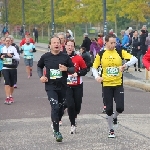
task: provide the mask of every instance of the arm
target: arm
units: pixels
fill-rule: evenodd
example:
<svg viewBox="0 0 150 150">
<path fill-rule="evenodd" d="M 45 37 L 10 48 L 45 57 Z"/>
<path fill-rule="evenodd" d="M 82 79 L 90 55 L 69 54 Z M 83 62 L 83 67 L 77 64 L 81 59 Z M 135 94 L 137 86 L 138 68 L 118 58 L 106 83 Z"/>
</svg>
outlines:
<svg viewBox="0 0 150 150">
<path fill-rule="evenodd" d="M 149 48 L 145 55 L 143 57 L 142 61 L 147 70 L 150 70 L 150 48 Z"/>
<path fill-rule="evenodd" d="M 86 40 L 84 39 L 82 44 L 81 47 L 85 47 L 86 45 Z"/>
<path fill-rule="evenodd" d="M 67 67 L 67 71 L 69 74 L 73 74 L 75 72 L 75 68 L 73 63 L 72 62 L 71 58 L 68 56 Z"/>
<path fill-rule="evenodd" d="M 20 58 L 16 48 L 14 46 L 14 54 L 12 58 L 18 61 L 20 60 Z"/>
<path fill-rule="evenodd" d="M 93 75 L 95 78 L 95 80 L 98 76 L 99 77 L 97 69 L 100 65 L 101 61 L 100 63 L 100 58 L 99 54 L 97 54 L 93 64 L 93 68 L 92 69 Z"/>
<path fill-rule="evenodd" d="M 24 39 L 20 42 L 20 46 L 23 46 L 25 43 L 25 39 Z"/>
<path fill-rule="evenodd" d="M 126 63 L 125 64 L 126 66 L 130 66 L 136 63 L 138 60 L 137 58 L 129 53 L 126 52 L 128 51 L 122 50 L 122 57 L 125 59 L 131 59 Z"/>
<path fill-rule="evenodd" d="M 44 57 L 43 54 L 37 64 L 37 72 L 39 77 L 41 78 L 43 75 L 43 69 L 45 65 L 44 64 Z"/>
<path fill-rule="evenodd" d="M 77 72 L 77 75 L 80 76 L 85 76 L 87 73 L 87 67 L 85 62 L 81 56 L 80 58 L 80 64 L 79 64 L 81 69 Z"/>
</svg>

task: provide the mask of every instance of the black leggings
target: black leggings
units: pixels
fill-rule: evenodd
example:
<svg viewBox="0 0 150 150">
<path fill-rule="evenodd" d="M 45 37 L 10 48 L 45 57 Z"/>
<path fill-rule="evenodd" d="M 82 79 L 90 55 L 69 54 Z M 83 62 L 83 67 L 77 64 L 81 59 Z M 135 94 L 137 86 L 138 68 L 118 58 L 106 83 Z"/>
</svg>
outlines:
<svg viewBox="0 0 150 150">
<path fill-rule="evenodd" d="M 51 109 L 51 119 L 53 123 L 54 130 L 57 132 L 59 132 L 59 121 L 63 114 L 64 108 L 63 104 L 66 96 L 66 88 L 64 88 L 60 90 L 52 90 L 46 91 L 48 96 L 48 100 L 50 101 Z"/>
<path fill-rule="evenodd" d="M 76 115 L 80 113 L 82 100 L 83 94 L 83 82 L 82 84 L 74 87 L 70 87 L 70 86 L 67 88 L 66 97 L 67 106 L 68 110 L 69 119 L 71 123 L 71 127 L 73 125 L 75 125 L 75 118 L 78 116 Z"/>
<path fill-rule="evenodd" d="M 16 69 L 3 69 L 2 72 L 5 82 L 5 85 L 9 85 L 11 87 L 15 86 L 14 85 L 14 78 L 16 71 Z"/>
<path fill-rule="evenodd" d="M 106 105 L 106 113 L 109 117 L 110 116 L 113 114 L 113 98 L 116 104 L 116 110 L 118 113 L 122 113 L 124 110 L 124 89 L 122 85 L 119 86 L 115 86 L 113 87 L 107 86 L 109 87 L 103 87 L 103 92 Z"/>
</svg>

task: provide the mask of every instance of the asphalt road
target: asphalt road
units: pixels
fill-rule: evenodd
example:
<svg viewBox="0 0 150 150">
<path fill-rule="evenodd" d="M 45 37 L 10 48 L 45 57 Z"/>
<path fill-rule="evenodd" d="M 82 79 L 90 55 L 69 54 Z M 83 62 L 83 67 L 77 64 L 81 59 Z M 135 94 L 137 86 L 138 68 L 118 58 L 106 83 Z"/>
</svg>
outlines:
<svg viewBox="0 0 150 150">
<path fill-rule="evenodd" d="M 35 60 L 33 70 L 33 75 L 31 79 L 27 79 L 27 75 L 25 71 L 25 66 L 22 58 L 18 68 L 18 87 L 15 91 L 13 96 L 14 96 L 15 103 L 11 105 L 4 104 L 5 97 L 3 81 L 0 84 L 0 141 L 0 150 L 21 150 L 25 149 L 30 150 L 35 149 L 44 150 L 55 150 L 59 149 L 70 150 L 74 149 L 78 150 L 107 149 L 119 150 L 130 149 L 141 150 L 143 144 L 147 150 L 150 149 L 149 144 L 150 137 L 148 133 L 149 129 L 149 125 L 150 103 L 149 101 L 150 93 L 134 88 L 125 86 L 125 110 L 123 114 L 124 115 L 120 115 L 120 128 L 118 134 L 121 136 L 116 140 L 111 141 L 107 139 L 107 133 L 104 129 L 107 125 L 104 121 L 105 115 L 101 114 L 102 108 L 103 106 L 101 94 L 101 84 L 97 83 L 92 77 L 83 77 L 84 87 L 84 94 L 82 108 L 79 118 L 80 125 L 79 130 L 77 135 L 71 137 L 66 133 L 69 133 L 68 124 L 69 126 L 68 116 L 63 117 L 64 130 L 62 131 L 64 136 L 66 137 L 65 142 L 67 144 L 56 144 L 51 134 L 49 134 L 50 130 L 50 107 L 49 102 L 47 98 L 46 92 L 44 90 L 44 84 L 41 84 L 36 72 L 36 67 L 37 61 L 42 54 L 42 52 L 37 52 L 35 55 Z M 136 125 L 140 125 L 137 128 Z M 143 127 L 142 125 L 146 125 Z"/>
</svg>

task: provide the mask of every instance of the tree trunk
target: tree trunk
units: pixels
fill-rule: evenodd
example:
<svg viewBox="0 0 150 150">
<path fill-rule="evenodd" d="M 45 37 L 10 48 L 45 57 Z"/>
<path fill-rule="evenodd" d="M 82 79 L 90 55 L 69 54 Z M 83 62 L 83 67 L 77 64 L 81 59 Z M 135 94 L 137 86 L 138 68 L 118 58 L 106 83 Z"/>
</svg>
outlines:
<svg viewBox="0 0 150 150">
<path fill-rule="evenodd" d="M 42 33 L 41 31 L 42 35 L 42 41 L 43 39 L 43 23 L 42 26 Z"/>
<path fill-rule="evenodd" d="M 117 35 L 117 16 L 115 14 L 115 32 Z"/>
<path fill-rule="evenodd" d="M 49 28 L 50 24 L 49 22 L 48 25 L 48 41 L 50 38 L 50 26 Z"/>
<path fill-rule="evenodd" d="M 86 22 L 85 25 L 85 33 L 88 33 L 88 28 L 87 30 L 88 26 Z"/>
<path fill-rule="evenodd" d="M 75 31 L 75 24 L 73 24 L 74 26 L 74 36 L 73 34 L 74 38 L 74 42 L 75 40 L 75 34 L 76 36 Z"/>
</svg>

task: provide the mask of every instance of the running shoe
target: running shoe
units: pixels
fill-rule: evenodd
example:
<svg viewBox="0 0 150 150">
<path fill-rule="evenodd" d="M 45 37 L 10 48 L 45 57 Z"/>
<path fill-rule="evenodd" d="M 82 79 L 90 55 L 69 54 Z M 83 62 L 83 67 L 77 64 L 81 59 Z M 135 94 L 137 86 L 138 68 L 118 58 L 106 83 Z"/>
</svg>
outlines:
<svg viewBox="0 0 150 150">
<path fill-rule="evenodd" d="M 62 121 L 59 121 L 59 126 L 62 126 Z"/>
<path fill-rule="evenodd" d="M 15 83 L 14 88 L 17 88 L 17 85 Z"/>
<path fill-rule="evenodd" d="M 75 134 L 76 132 L 76 128 L 73 124 L 71 127 L 70 134 Z"/>
<path fill-rule="evenodd" d="M 106 114 L 106 109 L 107 108 L 103 107 L 102 113 Z"/>
<path fill-rule="evenodd" d="M 54 131 L 54 137 L 55 137 L 57 142 L 62 142 L 63 137 L 62 136 L 60 132 L 58 132 Z"/>
<path fill-rule="evenodd" d="M 9 104 L 7 105 L 11 104 L 9 97 L 8 99 L 7 97 L 4 103 L 5 104 Z"/>
<path fill-rule="evenodd" d="M 10 103 L 14 103 L 14 101 L 13 97 L 10 97 L 9 100 Z"/>
<path fill-rule="evenodd" d="M 108 138 L 115 138 L 114 130 L 112 128 L 109 132 Z"/>
</svg>

